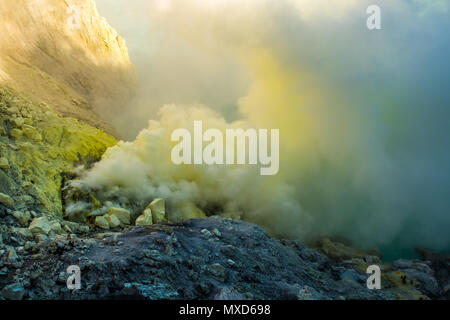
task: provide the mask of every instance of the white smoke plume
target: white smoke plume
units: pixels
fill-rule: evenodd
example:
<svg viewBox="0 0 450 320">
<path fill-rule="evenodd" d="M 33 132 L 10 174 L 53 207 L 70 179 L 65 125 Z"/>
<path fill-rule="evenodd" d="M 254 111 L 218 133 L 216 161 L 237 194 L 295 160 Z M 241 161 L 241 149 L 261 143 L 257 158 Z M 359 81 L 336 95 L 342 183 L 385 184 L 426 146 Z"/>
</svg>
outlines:
<svg viewBox="0 0 450 320">
<path fill-rule="evenodd" d="M 75 182 L 79 188 L 100 190 L 103 195 L 144 202 L 154 197 L 163 197 L 174 203 L 190 200 L 203 209 L 211 208 L 224 215 L 259 223 L 275 234 L 303 238 L 324 234 L 345 236 L 364 246 L 384 246 L 395 250 L 420 245 L 444 250 L 450 246 L 449 186 L 450 162 L 448 123 L 450 100 L 448 86 L 450 82 L 448 1 L 381 1 L 383 29 L 373 32 L 366 28 L 366 9 L 370 1 L 320 1 L 296 0 L 210 1 L 202 0 L 168 1 L 98 1 L 99 9 L 126 39 L 141 79 L 143 93 L 127 115 L 118 116 L 117 127 L 130 137 L 151 119 L 149 128 L 141 131 L 134 142 L 124 142 L 109 150 L 102 160 Z M 170 132 L 180 127 L 191 128 L 194 120 L 203 120 L 208 126 L 217 128 L 240 127 L 280 129 L 280 173 L 273 177 L 261 177 L 255 167 L 174 166 L 170 162 Z"/>
</svg>

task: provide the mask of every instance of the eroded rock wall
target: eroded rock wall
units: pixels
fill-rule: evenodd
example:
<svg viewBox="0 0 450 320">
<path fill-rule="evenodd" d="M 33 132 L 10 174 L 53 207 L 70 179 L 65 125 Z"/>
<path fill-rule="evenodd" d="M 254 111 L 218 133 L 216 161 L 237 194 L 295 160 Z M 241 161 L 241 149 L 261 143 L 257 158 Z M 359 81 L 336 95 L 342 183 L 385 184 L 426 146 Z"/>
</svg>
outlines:
<svg viewBox="0 0 450 320">
<path fill-rule="evenodd" d="M 0 1 L 0 29 L 2 33 L 0 40 L 0 84 L 13 88 L 36 100 L 45 102 L 60 115 L 73 117 L 117 135 L 109 124 L 112 118 L 121 112 L 133 95 L 135 84 L 135 69 L 130 61 L 124 40 L 108 24 L 98 13 L 93 0 L 14 0 L 16 1 Z"/>
</svg>

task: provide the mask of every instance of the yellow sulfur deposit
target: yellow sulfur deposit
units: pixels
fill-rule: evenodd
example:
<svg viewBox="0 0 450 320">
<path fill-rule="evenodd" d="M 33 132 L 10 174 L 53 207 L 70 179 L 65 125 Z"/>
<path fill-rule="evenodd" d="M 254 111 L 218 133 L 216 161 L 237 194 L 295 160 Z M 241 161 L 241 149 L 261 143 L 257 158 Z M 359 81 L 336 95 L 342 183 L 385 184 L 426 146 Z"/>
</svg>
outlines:
<svg viewBox="0 0 450 320">
<path fill-rule="evenodd" d="M 77 164 L 88 164 L 96 160 L 100 159 L 105 150 L 116 143 L 116 139 L 108 134 L 73 118 L 64 118 L 59 116 L 46 104 L 36 102 L 9 88 L 0 88 L 0 127 L 3 134 L 0 138 L 0 157 L 1 161 L 0 184 L 0 191 L 16 200 L 14 206 L 19 209 L 27 208 L 31 210 L 44 211 L 60 215 L 63 210 L 61 198 L 61 187 L 64 173 L 72 171 Z"/>
<path fill-rule="evenodd" d="M 130 213 L 128 210 L 121 208 L 115 207 L 111 207 L 110 209 L 109 207 L 108 214 L 110 216 L 114 216 L 119 220 L 121 224 L 128 225 L 130 225 L 131 222 Z"/>
<path fill-rule="evenodd" d="M 408 280 L 406 274 L 400 271 L 391 271 L 382 273 L 382 280 L 385 284 L 388 283 L 390 288 L 393 293 L 397 294 L 397 299 L 402 300 L 420 300 L 425 299 L 424 295 L 416 288 L 417 283 Z"/>
<path fill-rule="evenodd" d="M 143 214 L 137 218 L 135 224 L 138 226 L 144 226 L 151 225 L 153 224 L 153 220 L 152 213 L 151 209 L 148 209 L 144 210 Z"/>
<path fill-rule="evenodd" d="M 177 206 L 177 210 L 181 216 L 181 220 L 185 220 L 197 218 L 205 218 L 206 216 L 204 212 L 196 206 L 193 202 L 189 201 L 185 201 Z M 173 220 L 177 220 L 177 218 L 173 219 Z M 172 220 L 170 217 L 169 218 L 169 220 Z"/>
<path fill-rule="evenodd" d="M 146 209 L 149 209 L 152 216 L 152 223 L 156 223 L 164 221 L 166 218 L 165 204 L 165 200 L 160 198 L 156 198 L 158 199 L 155 199 L 150 203 Z M 144 216 L 145 214 L 146 213 L 144 209 Z"/>
</svg>

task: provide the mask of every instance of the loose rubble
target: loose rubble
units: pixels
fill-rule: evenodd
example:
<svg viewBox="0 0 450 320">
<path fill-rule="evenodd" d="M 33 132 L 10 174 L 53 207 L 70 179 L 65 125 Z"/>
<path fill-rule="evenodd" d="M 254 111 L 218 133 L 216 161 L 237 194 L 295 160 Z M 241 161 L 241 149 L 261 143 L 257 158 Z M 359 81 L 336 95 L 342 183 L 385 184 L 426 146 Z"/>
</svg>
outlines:
<svg viewBox="0 0 450 320">
<path fill-rule="evenodd" d="M 257 225 L 216 217 L 190 220 L 178 223 L 166 222 L 144 226 L 136 226 L 124 232 L 89 231 L 86 235 L 75 222 L 60 222 L 61 234 L 54 233 L 56 222 L 39 216 L 33 220 L 34 238 L 29 239 L 23 235 L 3 228 L 0 249 L 0 297 L 13 300 L 28 299 L 251 299 L 412 299 L 439 299 L 448 294 L 448 277 L 435 278 L 437 273 L 450 270 L 448 262 L 444 269 L 435 270 L 431 261 L 411 260 L 398 260 L 391 264 L 380 263 L 383 275 L 381 290 L 369 290 L 366 286 L 367 275 L 365 269 L 369 263 L 364 261 L 363 250 L 355 250 L 341 243 L 326 239 L 328 256 L 297 241 L 272 239 Z M 67 269 L 72 264 L 81 268 L 82 289 L 73 291 L 66 287 Z"/>
</svg>

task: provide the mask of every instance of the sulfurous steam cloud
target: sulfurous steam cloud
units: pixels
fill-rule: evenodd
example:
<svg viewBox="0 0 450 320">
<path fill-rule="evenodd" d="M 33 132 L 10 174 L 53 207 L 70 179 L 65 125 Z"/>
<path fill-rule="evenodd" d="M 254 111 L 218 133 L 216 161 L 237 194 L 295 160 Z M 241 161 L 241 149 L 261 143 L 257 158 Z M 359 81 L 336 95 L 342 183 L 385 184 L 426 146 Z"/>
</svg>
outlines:
<svg viewBox="0 0 450 320">
<path fill-rule="evenodd" d="M 305 238 L 324 234 L 346 236 L 362 246 L 377 245 L 396 250 L 419 245 L 443 250 L 450 246 L 450 162 L 448 121 L 450 113 L 450 48 L 449 1 L 378 1 L 382 11 L 382 30 L 370 31 L 366 28 L 366 11 L 369 1 L 311 1 L 305 0 L 201 1 L 98 1 L 99 9 L 126 38 L 141 78 L 142 94 L 126 115 L 118 115 L 117 127 L 130 137 L 151 118 L 148 128 L 141 131 L 134 142 L 123 142 L 108 151 L 102 160 L 73 183 L 77 188 L 96 191 L 121 202 L 144 202 L 155 197 L 162 197 L 175 206 L 189 200 L 205 211 L 259 223 L 276 235 Z M 170 133 L 177 128 L 191 128 L 194 120 L 201 120 L 209 127 L 223 130 L 230 127 L 280 129 L 280 170 L 277 176 L 260 176 L 257 168 L 249 166 L 176 166 L 170 162 Z M 175 209 L 172 218 L 182 218 Z"/>
</svg>

